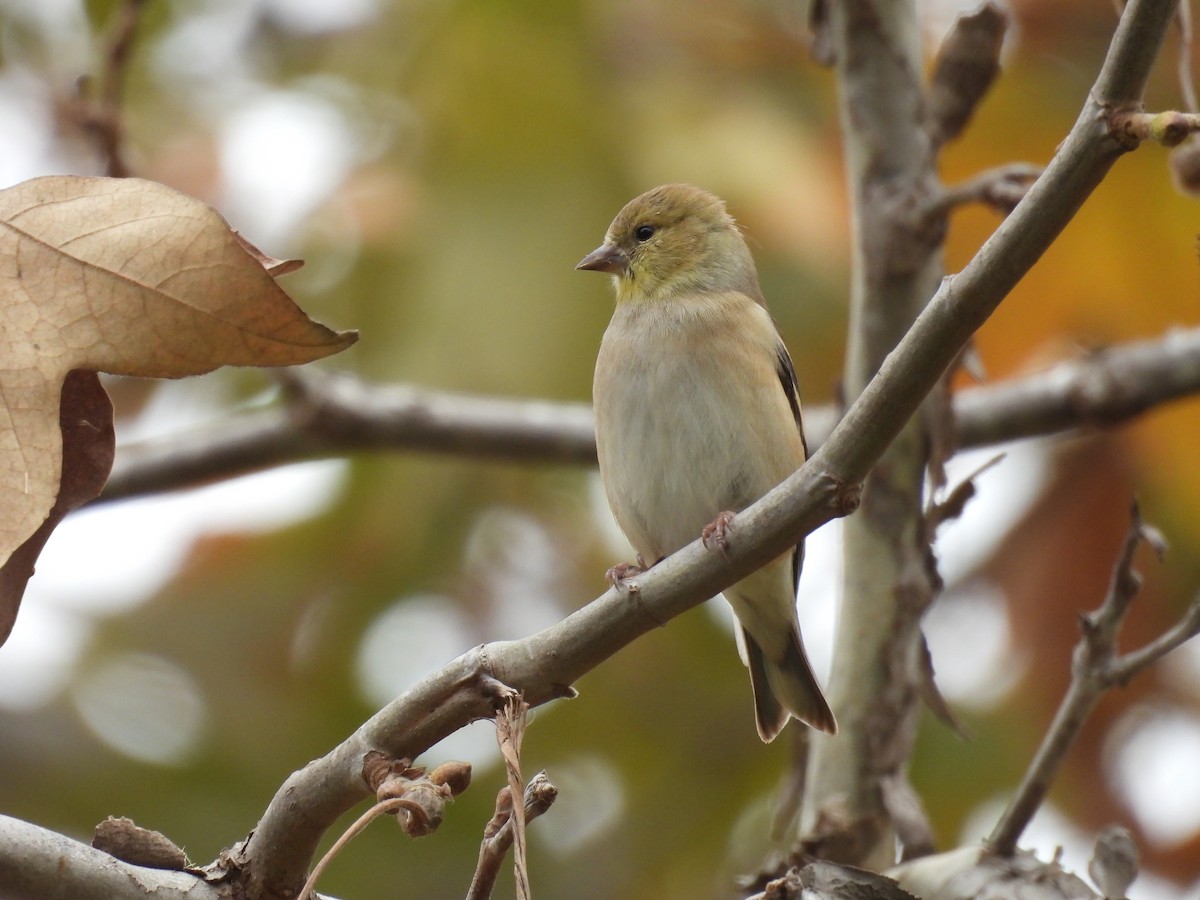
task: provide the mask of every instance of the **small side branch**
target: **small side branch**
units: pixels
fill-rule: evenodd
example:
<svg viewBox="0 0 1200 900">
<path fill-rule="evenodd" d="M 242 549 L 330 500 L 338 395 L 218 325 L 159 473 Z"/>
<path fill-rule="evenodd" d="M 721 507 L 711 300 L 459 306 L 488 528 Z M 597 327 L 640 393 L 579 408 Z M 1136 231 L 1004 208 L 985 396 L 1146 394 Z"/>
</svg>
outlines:
<svg viewBox="0 0 1200 900">
<path fill-rule="evenodd" d="M 476 870 L 465 900 L 487 900 L 491 895 L 505 857 L 513 843 L 515 831 L 511 788 L 506 786 L 500 790 L 497 797 L 495 814 L 485 827 Z M 526 824 L 547 811 L 556 800 L 558 791 L 543 770 L 532 777 L 524 789 L 524 819 Z"/>
<path fill-rule="evenodd" d="M 97 78 L 86 80 L 81 84 L 80 95 L 69 102 L 68 108 L 85 134 L 91 139 L 104 160 L 106 174 L 112 177 L 128 177 L 131 173 L 124 147 L 124 121 L 122 102 L 127 71 L 135 40 L 147 0 L 125 0 L 116 11 L 114 21 L 102 51 L 103 69 Z"/>
<path fill-rule="evenodd" d="M 1200 131 L 1200 114 L 1175 111 L 1167 111 L 1156 113 L 1148 113 L 1126 110 L 1118 110 L 1111 114 L 1109 121 L 1112 132 L 1118 138 L 1136 145 L 1149 140 L 1166 147 L 1175 147 L 1182 143 L 1191 135 Z"/>
<path fill-rule="evenodd" d="M 985 171 L 961 184 L 946 188 L 933 198 L 923 211 L 923 220 L 928 223 L 944 217 L 958 207 L 971 204 L 983 204 L 1003 215 L 1009 214 L 1023 198 L 1032 184 L 1043 171 L 1042 167 L 1027 163 L 1013 163 Z"/>
<path fill-rule="evenodd" d="M 587 404 L 486 397 L 423 389 L 409 385 L 372 385 L 350 376 L 288 371 L 285 404 L 236 416 L 220 425 L 121 448 L 102 498 L 107 500 L 190 487 L 283 464 L 366 451 L 410 450 L 514 461 L 533 460 L 594 465 L 596 453 L 591 409 Z"/>
<path fill-rule="evenodd" d="M 1162 539 L 1155 529 L 1142 523 L 1136 504 L 1132 511 L 1132 522 L 1117 562 L 1108 595 L 1097 610 L 1081 617 L 1082 636 L 1074 651 L 1071 684 L 1013 800 L 997 824 L 987 842 L 993 852 L 1006 858 L 1014 853 L 1018 839 L 1044 800 L 1066 755 L 1091 711 L 1106 690 L 1124 684 L 1134 675 L 1200 631 L 1200 596 L 1195 600 L 1180 622 L 1149 645 L 1125 655 L 1119 654 L 1117 645 L 1120 629 L 1141 586 L 1141 578 L 1133 567 L 1134 552 L 1141 543 L 1146 542 L 1161 556 L 1163 549 Z"/>
<path fill-rule="evenodd" d="M 1008 21 L 1007 15 L 997 3 L 987 2 L 974 12 L 960 16 L 939 47 L 929 87 L 929 119 L 928 132 L 934 145 L 939 147 L 960 135 L 999 72 L 999 56 Z"/>
<path fill-rule="evenodd" d="M 1174 331 L 1158 339 L 1131 342 L 1096 352 L 1081 359 L 1062 363 L 1040 374 L 959 392 L 954 403 L 958 447 L 973 447 L 1083 427 L 1108 427 L 1128 420 L 1159 404 L 1200 391 L 1200 329 Z"/>
</svg>

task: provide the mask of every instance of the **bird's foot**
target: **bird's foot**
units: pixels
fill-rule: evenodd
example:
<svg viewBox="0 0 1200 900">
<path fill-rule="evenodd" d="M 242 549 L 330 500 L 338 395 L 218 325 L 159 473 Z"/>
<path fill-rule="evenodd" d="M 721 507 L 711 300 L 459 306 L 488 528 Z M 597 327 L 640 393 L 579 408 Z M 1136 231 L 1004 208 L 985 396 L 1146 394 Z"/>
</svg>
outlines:
<svg viewBox="0 0 1200 900">
<path fill-rule="evenodd" d="M 716 516 L 714 520 L 704 527 L 701 534 L 702 544 L 708 549 L 716 549 L 723 557 L 728 558 L 729 535 L 736 514 L 731 511 L 723 511 Z"/>
<path fill-rule="evenodd" d="M 636 558 L 636 563 L 620 563 L 608 569 L 605 574 L 606 579 L 613 587 L 619 587 L 632 578 L 645 572 L 649 568 L 639 553 Z"/>
</svg>

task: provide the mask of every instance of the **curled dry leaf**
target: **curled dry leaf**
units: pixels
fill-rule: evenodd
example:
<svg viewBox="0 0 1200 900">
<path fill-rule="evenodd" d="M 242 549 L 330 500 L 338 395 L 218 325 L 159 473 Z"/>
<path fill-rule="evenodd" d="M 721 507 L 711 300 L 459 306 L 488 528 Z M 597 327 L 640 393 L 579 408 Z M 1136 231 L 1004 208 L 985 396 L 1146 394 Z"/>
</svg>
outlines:
<svg viewBox="0 0 1200 900">
<path fill-rule="evenodd" d="M 182 870 L 191 865 L 185 852 L 160 832 L 138 826 L 130 818 L 110 816 L 96 826 L 92 842 L 93 847 L 103 851 L 120 860 L 144 867 L 178 870 Z"/>
<path fill-rule="evenodd" d="M 239 232 L 234 229 L 233 234 L 239 245 L 257 261 L 273 277 L 277 278 L 302 268 L 304 264 L 303 260 L 295 259 L 280 259 L 272 257 L 264 253 L 251 243 Z"/>
<path fill-rule="evenodd" d="M 7 637 L 37 554 L 55 523 L 68 511 L 98 494 L 111 466 L 111 410 L 97 382 L 75 385 L 85 396 L 69 400 L 64 385 L 73 371 L 173 378 L 205 373 L 223 365 L 282 366 L 306 363 L 349 347 L 357 339 L 354 332 L 334 332 L 310 320 L 273 280 L 282 267 L 249 247 L 211 207 L 165 186 L 142 180 L 66 176 L 38 178 L 0 192 L 0 644 Z M 64 454 L 64 435 L 74 429 L 75 448 Z"/>
<path fill-rule="evenodd" d="M 98 495 L 104 485 L 113 463 L 115 444 L 111 403 L 95 372 L 75 370 L 68 373 L 61 390 L 59 410 L 59 432 L 61 436 L 62 480 L 53 505 L 40 525 L 10 556 L 0 569 L 0 644 L 4 643 L 13 626 L 26 583 L 33 573 L 36 560 L 53 530 L 67 513 Z M 0 441 L 10 436 L 0 431 Z M 0 450 L 1 459 L 7 450 Z"/>
</svg>

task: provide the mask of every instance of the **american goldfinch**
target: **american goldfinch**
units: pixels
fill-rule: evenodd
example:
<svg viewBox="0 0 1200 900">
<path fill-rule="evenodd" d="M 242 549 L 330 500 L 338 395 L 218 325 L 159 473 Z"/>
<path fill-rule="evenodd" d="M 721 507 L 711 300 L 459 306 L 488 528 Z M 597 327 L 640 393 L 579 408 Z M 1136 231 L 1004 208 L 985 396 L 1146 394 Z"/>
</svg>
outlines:
<svg viewBox="0 0 1200 900">
<path fill-rule="evenodd" d="M 795 373 L 790 357 L 765 306 L 753 260 L 743 235 L 719 198 L 688 184 L 658 186 L 628 203 L 611 223 L 603 243 L 576 267 L 614 275 L 616 307 L 598 353 L 593 390 L 600 474 L 614 517 L 642 560 L 652 564 L 701 536 L 723 547 L 734 515 L 789 476 L 806 459 Z M 775 739 L 791 716 L 827 733 L 836 733 L 836 721 L 812 672 L 803 647 L 796 613 L 796 591 L 803 553 L 803 544 L 723 592 L 740 622 L 742 655 L 750 674 L 758 733 L 765 743 Z M 638 567 L 618 566 L 609 573 L 616 580 Z"/>
</svg>

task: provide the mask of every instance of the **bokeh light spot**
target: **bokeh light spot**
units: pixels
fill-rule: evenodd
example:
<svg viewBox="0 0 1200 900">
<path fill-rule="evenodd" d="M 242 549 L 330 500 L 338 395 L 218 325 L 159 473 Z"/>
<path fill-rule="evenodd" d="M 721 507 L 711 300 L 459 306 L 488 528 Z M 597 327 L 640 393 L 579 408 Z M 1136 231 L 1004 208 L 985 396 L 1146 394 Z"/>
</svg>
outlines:
<svg viewBox="0 0 1200 900">
<path fill-rule="evenodd" d="M 1115 726 L 1106 745 L 1106 760 L 1111 778 L 1148 838 L 1161 847 L 1171 847 L 1192 839 L 1200 830 L 1200 719 L 1195 711 L 1181 708 L 1148 708 L 1143 706 L 1130 711 Z"/>
<path fill-rule="evenodd" d="M 1022 655 L 1013 648 L 1011 626 L 1005 600 L 1001 592 L 985 582 L 974 581 L 941 595 L 924 620 L 923 627 L 933 661 L 938 688 L 948 700 L 979 710 L 989 709 L 1006 696 L 1023 674 Z"/>
<path fill-rule="evenodd" d="M 588 755 L 576 757 L 554 765 L 549 774 L 559 793 L 552 812 L 553 827 L 531 829 L 540 843 L 556 854 L 566 855 L 581 849 L 619 824 L 625 805 L 625 793 L 621 777 L 613 767 L 600 757 Z"/>
<path fill-rule="evenodd" d="M 197 682 L 189 673 L 161 657 L 138 653 L 128 653 L 105 658 L 79 679 L 71 692 L 75 707 L 83 721 L 98 738 L 117 752 L 140 761 L 162 765 L 182 764 L 195 754 L 206 723 L 206 705 Z"/>
</svg>

